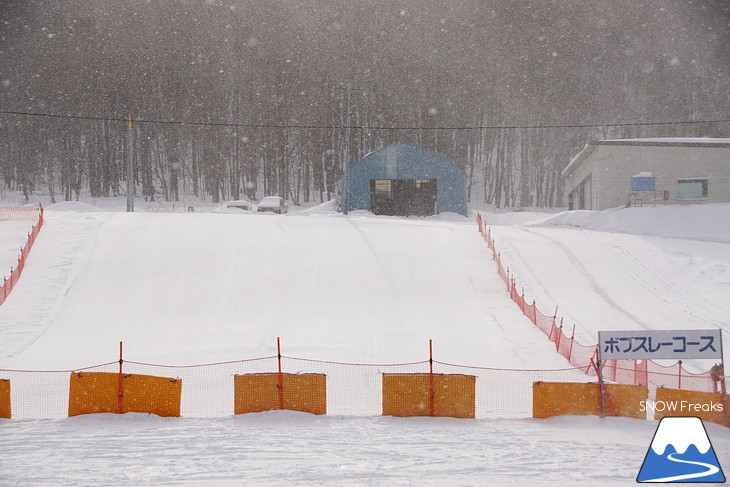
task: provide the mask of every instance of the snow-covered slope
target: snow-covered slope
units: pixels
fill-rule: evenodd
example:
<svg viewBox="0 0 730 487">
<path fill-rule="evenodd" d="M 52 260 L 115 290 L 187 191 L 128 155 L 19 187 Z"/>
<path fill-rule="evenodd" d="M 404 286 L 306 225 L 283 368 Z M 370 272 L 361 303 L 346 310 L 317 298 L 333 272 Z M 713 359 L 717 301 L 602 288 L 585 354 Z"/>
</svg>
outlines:
<svg viewBox="0 0 730 487">
<path fill-rule="evenodd" d="M 1 279 L 10 275 L 11 268 L 17 267 L 18 259 L 21 253 L 20 248 L 26 244 L 28 238 L 27 234 L 31 231 L 33 222 L 27 221 L 0 221 L 0 285 L 2 284 Z"/>
<path fill-rule="evenodd" d="M 274 355 L 276 337 L 281 337 L 286 355 L 347 362 L 398 363 L 428 359 L 428 339 L 433 339 L 436 358 L 446 362 L 506 368 L 557 368 L 569 366 L 509 300 L 473 220 L 450 215 L 429 219 L 400 219 L 361 214 L 347 218 L 332 211 L 308 211 L 308 216 L 210 213 L 144 214 L 47 210 L 46 222 L 20 284 L 0 311 L 0 333 L 8 337 L 0 350 L 0 367 L 36 369 L 74 368 L 114 360 L 119 341 L 124 341 L 127 359 L 168 364 L 202 363 Z"/>
<path fill-rule="evenodd" d="M 643 329 L 700 329 L 719 328 L 725 331 L 725 346 L 730 343 L 730 204 L 628 208 L 600 212 L 578 211 L 552 215 L 536 214 L 486 214 L 485 218 L 503 260 L 526 290 L 526 299 L 535 299 L 543 312 L 552 313 L 557 305 L 567 327 L 576 324 L 576 338 L 584 344 L 596 343 L 598 330 Z M 686 364 L 697 371 L 709 369 L 706 362 Z"/>
<path fill-rule="evenodd" d="M 379 218 L 362 213 L 346 219 L 327 208 L 307 210 L 307 216 L 119 214 L 80 211 L 89 208 L 65 205 L 46 212 L 46 223 L 19 286 L 0 311 L 0 366 L 75 367 L 114 359 L 117 341 L 125 340 L 129 359 L 190 363 L 273 353 L 274 338 L 280 334 L 287 354 L 323 359 L 397 361 L 424 358 L 427 338 L 434 338 L 436 358 L 452 362 L 542 368 L 564 366 L 543 335 L 523 318 L 508 297 L 473 222 L 451 216 L 434 219 Z M 567 485 L 633 485 L 657 423 L 623 418 L 563 417 L 546 420 L 455 420 L 446 418 L 320 417 L 286 411 L 273 412 L 221 418 L 158 418 L 140 414 L 87 416 L 60 420 L 0 420 L 4 441 L 0 443 L 0 484 L 13 485 L 347 485 Z M 493 213 L 486 215 L 504 260 L 546 312 L 558 303 L 567 320 L 576 320 L 583 341 L 595 343 L 594 331 L 604 327 L 726 325 L 728 286 L 728 232 L 713 223 L 730 221 L 727 205 L 566 214 Z M 730 433 L 720 425 L 706 424 L 721 465 L 730 464 Z M 676 234 L 684 211 L 698 212 L 690 222 L 706 221 L 701 236 Z"/>
</svg>

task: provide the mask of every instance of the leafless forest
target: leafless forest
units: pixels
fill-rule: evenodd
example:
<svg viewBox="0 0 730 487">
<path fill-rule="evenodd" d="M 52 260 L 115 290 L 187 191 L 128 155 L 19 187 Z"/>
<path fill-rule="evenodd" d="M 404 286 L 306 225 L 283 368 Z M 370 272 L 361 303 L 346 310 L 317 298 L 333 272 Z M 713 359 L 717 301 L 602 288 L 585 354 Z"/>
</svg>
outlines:
<svg viewBox="0 0 730 487">
<path fill-rule="evenodd" d="M 297 204 L 316 204 L 342 174 L 346 117 L 344 86 L 352 86 L 350 164 L 372 151 L 398 141 L 420 144 L 449 158 L 467 173 L 471 204 L 505 206 L 563 206 L 560 172 L 589 139 L 642 136 L 729 136 L 730 127 L 730 4 L 723 0 L 465 0 L 451 3 L 440 0 L 272 0 L 0 0 L 0 177 L 5 188 L 23 191 L 29 200 L 42 193 L 58 201 L 123 194 L 126 178 L 127 116 L 133 117 L 135 192 L 148 199 L 178 200 L 188 195 L 214 201 L 278 194 Z"/>
</svg>

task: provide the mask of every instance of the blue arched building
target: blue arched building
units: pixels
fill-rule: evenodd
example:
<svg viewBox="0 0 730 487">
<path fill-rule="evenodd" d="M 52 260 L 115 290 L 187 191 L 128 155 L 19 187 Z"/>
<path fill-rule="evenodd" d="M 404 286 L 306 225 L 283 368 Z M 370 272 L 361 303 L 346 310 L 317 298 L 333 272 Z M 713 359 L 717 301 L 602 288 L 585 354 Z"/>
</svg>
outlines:
<svg viewBox="0 0 730 487">
<path fill-rule="evenodd" d="M 445 212 L 453 212 L 467 216 L 466 189 L 466 175 L 456 165 L 442 156 L 420 146 L 404 143 L 398 143 L 369 154 L 353 165 L 349 170 L 349 210 L 368 210 L 377 214 L 396 215 L 429 215 Z M 340 205 L 343 206 L 343 177 L 338 182 L 340 193 Z"/>
</svg>

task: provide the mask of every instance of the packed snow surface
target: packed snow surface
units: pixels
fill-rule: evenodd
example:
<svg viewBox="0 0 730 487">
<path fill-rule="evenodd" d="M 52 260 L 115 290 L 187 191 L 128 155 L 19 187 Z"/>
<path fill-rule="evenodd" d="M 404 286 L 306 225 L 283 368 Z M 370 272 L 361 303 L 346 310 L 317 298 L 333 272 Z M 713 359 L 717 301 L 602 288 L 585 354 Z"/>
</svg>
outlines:
<svg viewBox="0 0 730 487">
<path fill-rule="evenodd" d="M 8 336 L 0 352 L 0 367 L 19 369 L 72 369 L 115 360 L 119 341 L 124 341 L 126 359 L 161 364 L 195 364 L 275 355 L 277 337 L 281 337 L 286 356 L 359 363 L 402 363 L 428 359 L 428 340 L 433 339 L 436 358 L 445 362 L 508 368 L 557 368 L 570 366 L 512 304 L 494 270 L 494 265 L 472 219 L 399 219 L 357 215 L 347 218 L 335 214 L 290 215 L 206 213 L 126 213 L 49 211 L 21 283 L 0 311 L 0 332 Z"/>
<path fill-rule="evenodd" d="M 542 311 L 549 315 L 556 307 L 566 326 L 576 325 L 576 339 L 585 344 L 595 344 L 598 330 L 685 329 L 720 329 L 724 331 L 725 350 L 730 341 L 730 204 L 644 207 L 613 209 L 600 212 L 574 211 L 550 215 L 527 213 L 487 215 L 486 219 L 502 259 L 526 291 L 526 299 L 535 299 Z M 684 364 L 696 372 L 707 370 L 711 363 L 692 361 Z"/>
<path fill-rule="evenodd" d="M 0 221 L 0 276 L 9 278 L 12 269 L 17 268 L 19 257 L 21 253 L 21 248 L 26 245 L 29 233 L 32 228 L 32 222 L 24 221 L 17 222 L 15 221 Z"/>
<path fill-rule="evenodd" d="M 17 289 L 0 309 L 0 368 L 74 368 L 113 360 L 123 339 L 128 360 L 183 364 L 274 355 L 276 336 L 281 336 L 286 355 L 325 360 L 389 363 L 425 359 L 430 338 L 438 361 L 493 367 L 553 369 L 568 366 L 544 336 L 529 323 L 510 300 L 473 220 L 451 215 L 429 218 L 387 218 L 359 212 L 347 218 L 335 212 L 332 204 L 283 216 L 217 212 L 127 214 L 66 204 L 46 211 L 46 220 Z M 267 413 L 215 418 L 160 418 L 137 414 L 88 416 L 43 420 L 0 420 L 0 485 L 356 485 L 360 486 L 441 485 L 633 485 L 658 423 L 620 418 L 564 417 L 540 420 L 413 418 L 324 416 L 273 410 Z M 730 204 L 557 213 L 485 213 L 503 260 L 544 312 L 556 307 L 583 343 L 594 343 L 599 329 L 727 328 L 730 308 Z M 730 435 L 724 427 L 705 424 L 721 465 L 730 465 Z M 0 239 L 10 239 L 17 229 L 0 221 Z"/>
<path fill-rule="evenodd" d="M 476 420 L 472 419 L 314 416 L 287 411 L 276 411 L 215 419 L 165 418 L 137 414 L 80 416 L 64 420 L 30 421 L 0 420 L 3 440 L 0 444 L 0 484 L 12 486 L 227 486 L 343 486 L 376 487 L 407 486 L 452 487 L 517 486 L 623 487 L 632 486 L 651 443 L 657 422 L 625 419 L 567 416 L 541 420 Z M 721 466 L 730 465 L 730 436 L 725 428 L 714 424 L 705 424 Z"/>
</svg>

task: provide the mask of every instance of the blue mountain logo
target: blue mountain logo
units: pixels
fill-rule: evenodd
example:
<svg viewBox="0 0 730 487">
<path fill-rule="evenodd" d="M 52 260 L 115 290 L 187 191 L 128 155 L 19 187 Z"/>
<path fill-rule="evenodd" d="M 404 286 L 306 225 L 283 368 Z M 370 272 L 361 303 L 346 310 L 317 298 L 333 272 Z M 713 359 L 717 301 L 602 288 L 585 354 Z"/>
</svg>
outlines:
<svg viewBox="0 0 730 487">
<path fill-rule="evenodd" d="M 636 480 L 641 483 L 648 482 L 667 482 L 724 483 L 726 479 L 720 466 L 701 419 L 694 417 L 665 417 L 660 422 Z"/>
</svg>

